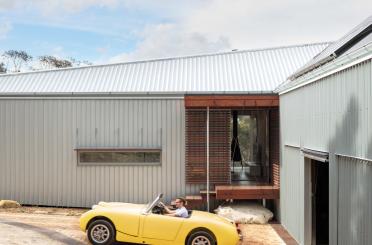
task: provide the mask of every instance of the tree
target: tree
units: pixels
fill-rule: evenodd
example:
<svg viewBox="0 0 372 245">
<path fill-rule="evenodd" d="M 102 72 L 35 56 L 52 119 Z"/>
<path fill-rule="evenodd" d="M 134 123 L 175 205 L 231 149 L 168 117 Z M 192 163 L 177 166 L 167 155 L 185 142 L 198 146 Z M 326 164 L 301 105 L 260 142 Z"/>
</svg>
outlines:
<svg viewBox="0 0 372 245">
<path fill-rule="evenodd" d="M 79 67 L 80 66 L 85 66 L 92 65 L 92 63 L 88 61 L 85 60 L 83 61 L 78 60 L 74 58 L 70 57 L 69 60 L 72 62 L 73 66 Z"/>
<path fill-rule="evenodd" d="M 27 65 L 32 59 L 32 56 L 27 53 L 27 52 L 20 50 L 9 50 L 5 52 L 4 52 L 3 56 L 7 61 L 9 65 L 10 62 L 13 66 L 13 72 L 20 72 L 21 69 L 23 65 Z"/>
<path fill-rule="evenodd" d="M 59 68 L 63 68 L 72 67 L 73 65 L 73 63 L 71 61 L 63 59 L 59 59 L 53 56 L 45 55 L 44 56 L 40 56 L 39 59 L 41 65 L 44 69 Z"/>
<path fill-rule="evenodd" d="M 6 73 L 7 71 L 6 67 L 5 67 L 4 63 L 1 62 L 0 65 L 0 75 L 2 73 Z"/>
</svg>

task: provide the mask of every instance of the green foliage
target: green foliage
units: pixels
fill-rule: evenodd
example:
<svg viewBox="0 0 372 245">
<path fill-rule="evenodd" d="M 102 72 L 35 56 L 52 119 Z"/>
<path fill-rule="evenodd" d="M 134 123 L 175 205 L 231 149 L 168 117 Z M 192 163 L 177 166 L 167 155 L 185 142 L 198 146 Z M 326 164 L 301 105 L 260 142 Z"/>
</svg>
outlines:
<svg viewBox="0 0 372 245">
<path fill-rule="evenodd" d="M 73 65 L 74 66 L 83 66 L 92 65 L 92 63 L 86 60 L 80 61 L 82 60 L 78 60 L 74 58 L 70 57 L 69 59 Z"/>
<path fill-rule="evenodd" d="M 238 136 L 241 153 L 244 160 L 250 161 L 254 161 L 253 156 L 254 158 L 254 152 L 253 154 L 254 149 L 253 144 L 256 143 L 257 131 L 257 121 L 256 117 L 249 115 L 239 115 L 238 118 Z"/>
<path fill-rule="evenodd" d="M 0 73 L 6 73 L 7 71 L 6 67 L 5 67 L 4 63 L 0 63 Z"/>
<path fill-rule="evenodd" d="M 26 65 L 32 60 L 32 56 L 27 53 L 26 51 L 18 50 L 7 50 L 9 51 L 5 51 L 2 56 L 7 61 L 8 65 L 9 63 L 13 65 L 13 69 L 11 69 L 15 72 L 20 72 L 20 70 L 22 67 L 22 66 Z"/>
<path fill-rule="evenodd" d="M 53 56 L 45 55 L 39 57 L 39 60 L 42 66 L 43 67 L 47 69 L 56 68 L 63 68 L 72 67 L 73 65 L 71 61 L 63 59 L 59 59 Z"/>
<path fill-rule="evenodd" d="M 47 55 L 39 56 L 37 60 L 39 62 L 29 65 L 33 58 L 32 56 L 25 51 L 19 50 L 8 50 L 3 53 L 2 56 L 4 63 L 0 63 L 0 73 L 13 72 L 20 72 L 24 67 L 26 70 L 33 69 L 31 70 L 47 69 L 60 68 L 75 67 L 87 65 L 92 65 L 92 63 L 88 61 L 82 61 L 72 58 L 65 59 L 54 57 L 56 56 Z"/>
</svg>

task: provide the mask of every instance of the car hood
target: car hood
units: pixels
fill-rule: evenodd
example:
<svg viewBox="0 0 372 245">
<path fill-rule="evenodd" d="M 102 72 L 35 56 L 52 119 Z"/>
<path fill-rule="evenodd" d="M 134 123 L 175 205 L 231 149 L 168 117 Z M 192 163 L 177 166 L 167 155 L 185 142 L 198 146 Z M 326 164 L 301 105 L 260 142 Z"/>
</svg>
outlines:
<svg viewBox="0 0 372 245">
<path fill-rule="evenodd" d="M 96 205 L 94 205 L 92 209 L 107 208 L 109 209 L 124 210 L 128 212 L 143 212 L 147 205 L 145 204 L 135 204 L 131 203 L 113 202 L 100 202 Z"/>
</svg>

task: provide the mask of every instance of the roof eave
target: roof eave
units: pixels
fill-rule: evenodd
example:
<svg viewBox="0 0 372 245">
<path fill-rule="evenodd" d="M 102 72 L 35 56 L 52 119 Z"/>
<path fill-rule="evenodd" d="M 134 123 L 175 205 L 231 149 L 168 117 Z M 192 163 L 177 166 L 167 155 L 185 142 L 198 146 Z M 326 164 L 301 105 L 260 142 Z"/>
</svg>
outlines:
<svg viewBox="0 0 372 245">
<path fill-rule="evenodd" d="M 343 54 L 353 46 L 364 38 L 371 33 L 372 33 L 372 24 L 370 24 L 360 31 L 348 41 L 337 49 L 332 53 L 328 56 L 309 66 L 301 68 L 296 72 L 289 77 L 288 80 L 294 80 L 306 74 L 331 61 L 335 59 Z M 325 50 L 321 52 L 321 53 L 325 51 Z"/>
<path fill-rule="evenodd" d="M 286 80 L 288 81 L 274 90 L 274 91 L 280 95 L 284 94 L 296 89 L 304 86 L 313 82 L 317 81 L 322 78 L 329 76 L 335 73 L 348 68 L 354 65 L 370 59 L 372 59 L 372 43 L 370 43 L 362 47 L 349 54 L 337 58 L 321 66 L 293 80 Z"/>
<path fill-rule="evenodd" d="M 80 97 L 114 97 L 144 97 L 148 96 L 163 97 L 161 96 L 167 97 L 171 96 L 180 97 L 187 95 L 268 95 L 277 94 L 272 90 L 267 91 L 200 91 L 196 92 L 190 91 L 185 91 L 177 92 L 179 91 L 171 92 L 166 92 L 162 91 L 156 92 L 145 92 L 147 93 L 139 92 L 39 92 L 27 93 L 29 92 L 21 93 L 17 92 L 13 93 L 9 92 L 5 93 L 0 93 L 0 98 L 17 97 Z"/>
</svg>

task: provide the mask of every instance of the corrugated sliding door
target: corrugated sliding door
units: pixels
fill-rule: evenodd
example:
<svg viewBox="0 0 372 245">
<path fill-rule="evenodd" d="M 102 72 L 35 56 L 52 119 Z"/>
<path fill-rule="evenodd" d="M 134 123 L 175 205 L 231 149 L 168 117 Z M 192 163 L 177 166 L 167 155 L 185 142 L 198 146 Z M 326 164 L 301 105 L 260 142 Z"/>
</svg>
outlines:
<svg viewBox="0 0 372 245">
<path fill-rule="evenodd" d="M 198 184 L 206 182 L 206 110 L 186 109 L 186 182 L 189 184 Z M 230 183 L 230 114 L 230 110 L 210 110 L 210 182 L 213 184 L 217 184 Z"/>
</svg>

